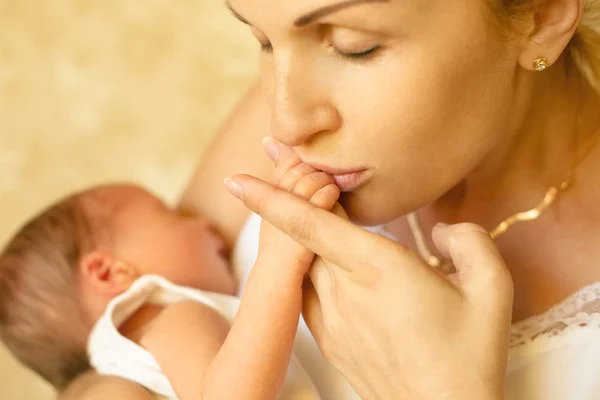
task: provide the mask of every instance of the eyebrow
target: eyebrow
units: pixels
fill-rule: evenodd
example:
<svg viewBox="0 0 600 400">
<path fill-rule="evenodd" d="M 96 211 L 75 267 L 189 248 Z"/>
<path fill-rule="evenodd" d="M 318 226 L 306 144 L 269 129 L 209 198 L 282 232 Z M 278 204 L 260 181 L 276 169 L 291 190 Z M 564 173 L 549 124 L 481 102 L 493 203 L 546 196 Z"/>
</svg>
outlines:
<svg viewBox="0 0 600 400">
<path fill-rule="evenodd" d="M 302 27 L 310 24 L 321 18 L 348 8 L 360 5 L 367 3 L 381 3 L 388 2 L 391 0 L 349 0 L 347 1 L 323 7 L 307 14 L 295 20 L 294 25 L 297 27 Z"/>
<path fill-rule="evenodd" d="M 294 22 L 295 27 L 303 27 L 329 15 L 343 10 L 352 7 L 368 3 L 386 3 L 391 0 L 348 0 L 343 2 L 323 7 L 298 18 Z M 245 24 L 252 25 L 233 8 L 228 0 L 225 1 L 226 6 L 235 17 Z"/>
</svg>

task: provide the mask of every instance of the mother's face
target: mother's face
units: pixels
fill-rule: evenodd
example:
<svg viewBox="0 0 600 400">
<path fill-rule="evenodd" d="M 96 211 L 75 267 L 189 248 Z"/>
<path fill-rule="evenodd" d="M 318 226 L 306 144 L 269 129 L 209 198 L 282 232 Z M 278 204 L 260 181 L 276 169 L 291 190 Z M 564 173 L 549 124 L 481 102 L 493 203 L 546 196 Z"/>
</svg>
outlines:
<svg viewBox="0 0 600 400">
<path fill-rule="evenodd" d="M 387 222 L 435 200 L 481 165 L 515 123 L 513 105 L 519 103 L 514 97 L 518 83 L 516 55 L 507 42 L 494 33 L 483 0 L 354 0 L 231 0 L 231 9 L 248 24 L 263 47 L 262 80 L 273 111 L 272 128 L 274 137 L 285 144 L 292 145 L 305 162 L 339 174 L 349 171 L 367 170 L 363 173 L 337 177 L 342 186 L 351 189 L 342 196 L 344 205 L 353 220 L 365 224 Z"/>
</svg>

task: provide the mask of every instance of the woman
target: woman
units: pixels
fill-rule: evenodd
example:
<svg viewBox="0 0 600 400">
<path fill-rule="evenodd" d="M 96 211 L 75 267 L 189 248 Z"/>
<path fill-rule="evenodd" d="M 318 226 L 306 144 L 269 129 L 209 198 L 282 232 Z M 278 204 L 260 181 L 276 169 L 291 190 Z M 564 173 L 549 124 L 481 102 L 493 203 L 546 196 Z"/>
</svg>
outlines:
<svg viewBox="0 0 600 400">
<path fill-rule="evenodd" d="M 224 178 L 241 172 L 267 180 L 271 173 L 267 158 L 260 155 L 259 138 L 270 134 L 293 152 L 272 142 L 270 151 L 278 164 L 301 160 L 333 174 L 343 194 L 337 215 L 317 212 L 295 198 L 247 175 L 234 176 L 228 187 L 246 206 L 318 253 L 307 288 L 305 318 L 326 358 L 340 371 L 363 398 L 532 399 L 588 399 L 600 397 L 600 326 L 597 312 L 600 301 L 600 247 L 599 187 L 594 177 L 600 172 L 600 155 L 596 139 L 600 132 L 600 2 L 596 0 L 481 0 L 433 1 L 229 0 L 234 14 L 249 26 L 263 48 L 261 78 L 266 107 L 257 89 L 250 93 L 208 153 L 183 200 L 183 206 L 216 217 L 216 224 L 233 244 L 247 216 L 247 208 L 220 189 Z M 379 225 L 395 242 L 348 223 L 345 218 L 362 225 Z M 481 228 L 460 222 L 474 222 L 491 232 L 504 263 Z M 570 300 L 551 312 L 546 311 L 571 296 Z M 535 212 L 512 217 L 535 206 Z"/>
<path fill-rule="evenodd" d="M 512 310 L 511 353 L 505 392 L 508 397 L 537 398 L 600 398 L 598 361 L 600 342 L 598 318 L 591 306 L 600 303 L 599 285 L 586 287 L 600 280 L 598 238 L 600 189 L 594 184 L 600 165 L 596 140 L 600 130 L 600 2 L 575 0 L 496 2 L 461 0 L 452 2 L 370 1 L 333 2 L 329 0 L 278 2 L 274 0 L 231 0 L 230 5 L 237 17 L 249 25 L 263 49 L 262 82 L 272 113 L 272 136 L 292 148 L 301 160 L 332 173 L 345 193 L 341 203 L 352 221 L 366 225 L 383 224 L 403 245 L 417 249 L 435 265 L 429 251 L 436 248 L 427 234 L 436 223 L 474 222 L 492 231 L 514 282 L 514 308 L 510 282 L 475 228 L 461 225 L 433 231 L 440 258 L 452 258 L 459 271 L 448 278 L 453 290 L 436 286 L 436 273 L 404 282 L 422 271 L 422 265 L 404 253 L 399 245 L 366 234 L 351 225 L 273 192 L 248 177 L 233 177 L 247 205 L 337 266 L 314 266 L 313 281 L 325 270 L 334 282 L 315 283 L 319 306 L 311 292 L 307 319 L 324 353 L 364 398 L 460 398 L 494 398 L 502 396 L 509 315 Z M 533 221 L 517 223 L 507 229 L 499 222 L 538 205 Z M 582 289 L 572 302 L 540 318 L 530 319 Z M 355 272 L 381 276 L 373 287 L 351 278 Z"/>
</svg>

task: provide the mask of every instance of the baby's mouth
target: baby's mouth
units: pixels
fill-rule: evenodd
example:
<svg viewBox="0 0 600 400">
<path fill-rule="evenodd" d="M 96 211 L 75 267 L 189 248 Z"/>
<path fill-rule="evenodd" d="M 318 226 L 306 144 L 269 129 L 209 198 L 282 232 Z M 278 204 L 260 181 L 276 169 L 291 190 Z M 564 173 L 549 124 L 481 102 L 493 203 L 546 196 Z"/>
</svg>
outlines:
<svg viewBox="0 0 600 400">
<path fill-rule="evenodd" d="M 225 258 L 227 258 L 229 255 L 229 251 L 225 243 L 223 242 L 218 246 L 217 251 L 217 253 L 221 256 Z"/>
</svg>

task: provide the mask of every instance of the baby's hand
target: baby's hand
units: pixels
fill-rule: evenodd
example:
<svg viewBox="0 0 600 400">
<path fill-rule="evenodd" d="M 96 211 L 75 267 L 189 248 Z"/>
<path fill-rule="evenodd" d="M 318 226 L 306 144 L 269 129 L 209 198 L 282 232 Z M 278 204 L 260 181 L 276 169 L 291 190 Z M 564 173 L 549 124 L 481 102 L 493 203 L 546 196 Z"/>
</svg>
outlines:
<svg viewBox="0 0 600 400">
<path fill-rule="evenodd" d="M 340 191 L 331 175 L 316 169 L 302 162 L 297 155 L 287 148 L 282 148 L 275 160 L 276 168 L 274 183 L 280 188 L 290 192 L 316 206 L 330 211 L 339 199 Z M 259 257 L 271 257 L 270 263 L 291 269 L 302 276 L 306 273 L 312 262 L 314 254 L 265 221 L 262 221 L 259 245 Z"/>
<path fill-rule="evenodd" d="M 278 398 L 284 382 L 302 307 L 304 277 L 313 263 L 314 254 L 264 220 L 261 224 L 258 255 L 243 292 L 240 307 L 223 345 L 211 365 L 203 388 L 210 398 L 240 398 L 240 392 L 245 399 L 265 399 Z M 281 189 L 289 191 L 299 199 L 310 203 L 309 212 L 319 208 L 330 210 L 336 205 L 340 193 L 332 177 L 305 164 L 289 149 L 281 148 L 271 153 L 276 165 L 276 175 L 271 190 L 281 193 Z M 235 176 L 226 186 L 237 197 Z M 232 370 L 238 371 L 233 383 L 229 377 Z M 271 213 L 278 213 L 277 209 L 270 209 Z M 297 219 L 289 223 L 299 224 Z M 274 153 L 279 153 L 277 158 Z"/>
</svg>

